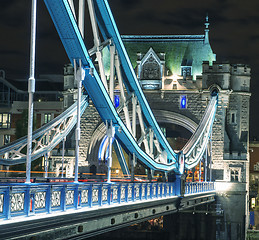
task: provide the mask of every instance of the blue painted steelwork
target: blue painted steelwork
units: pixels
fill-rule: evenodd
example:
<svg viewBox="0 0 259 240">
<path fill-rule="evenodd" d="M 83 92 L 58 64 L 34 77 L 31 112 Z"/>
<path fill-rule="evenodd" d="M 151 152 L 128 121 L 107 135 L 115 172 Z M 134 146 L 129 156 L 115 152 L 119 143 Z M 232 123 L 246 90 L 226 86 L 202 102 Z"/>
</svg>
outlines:
<svg viewBox="0 0 259 240">
<path fill-rule="evenodd" d="M 116 154 L 121 167 L 121 169 L 124 175 L 130 175 L 130 172 L 128 166 L 126 162 L 126 160 L 122 151 L 122 149 L 117 140 L 115 139 L 114 143 L 113 144 L 114 149 Z"/>
<path fill-rule="evenodd" d="M 125 86 L 129 93 L 134 93 L 140 103 L 143 114 L 144 122 L 147 128 L 151 128 L 153 130 L 162 150 L 167 153 L 167 162 L 163 163 L 157 162 L 141 149 L 133 137 L 120 118 L 115 108 L 119 102 L 115 99 L 115 107 L 114 106 L 102 82 L 88 53 L 74 17 L 67 0 L 44 0 L 65 48 L 69 58 L 72 63 L 82 61 L 82 65 L 87 73 L 83 83 L 87 91 L 91 97 L 103 121 L 111 122 L 115 127 L 116 137 L 120 143 L 128 152 L 135 153 L 136 157 L 146 165 L 154 170 L 169 171 L 174 170 L 180 173 L 179 154 L 175 153 L 166 140 L 159 127 L 147 102 L 137 80 L 124 46 L 121 39 L 110 9 L 106 0 L 95 0 L 94 3 L 99 27 L 103 35 L 104 40 L 111 39 L 116 48 L 121 64 L 121 68 Z M 186 169 L 191 168 L 199 162 L 205 150 L 206 142 L 208 141 L 215 115 L 217 105 L 215 101 L 216 96 L 212 95 L 212 100 L 196 132 L 182 151 L 186 160 L 185 165 Z M 58 139 L 55 139 L 55 145 L 52 145 L 35 152 L 31 159 L 36 159 L 57 145 L 72 128 L 66 129 L 66 134 L 61 134 Z M 13 143 L 0 149 L 0 155 L 3 155 L 12 148 L 16 151 L 26 139 L 25 137 L 18 142 Z M 11 165 L 21 163 L 25 161 L 25 156 L 20 156 L 12 160 L 0 159 L 0 164 L 7 165 Z M 50 123 L 34 133 L 34 138 L 38 137 L 44 131 L 54 126 Z M 181 99 L 181 106 L 186 108 L 186 97 Z M 63 119 L 69 113 L 65 112 L 61 115 Z M 202 142 L 202 147 L 198 146 L 200 142 Z M 85 108 L 85 103 L 80 107 Z M 196 155 L 193 157 L 193 151 Z M 63 202 L 60 207 L 64 206 Z M 61 116 L 56 119 L 61 119 Z"/>
<path fill-rule="evenodd" d="M 137 158 L 150 168 L 165 171 L 176 170 L 177 172 L 175 161 L 176 163 L 177 156 L 173 151 L 163 135 L 152 113 L 140 87 L 136 79 L 125 49 L 122 43 L 115 24 L 108 6 L 107 2 L 98 2 L 98 11 L 103 15 L 107 15 L 106 24 L 101 24 L 100 27 L 103 31 L 104 26 L 109 24 L 109 29 L 107 29 L 103 32 L 113 32 L 112 36 L 122 62 L 124 75 L 127 76 L 125 87 L 136 93 L 143 109 L 146 119 L 145 123 L 152 127 L 152 128 L 158 137 L 160 143 L 168 153 L 168 158 L 174 161 L 170 164 L 156 162 L 140 148 L 133 137 L 120 118 L 100 78 L 88 53 L 70 7 L 66 0 L 45 0 L 46 5 L 53 20 L 71 63 L 73 63 L 74 59 L 78 60 L 81 59 L 82 65 L 86 71 L 86 77 L 83 83 L 103 121 L 111 121 L 115 127 L 115 132 L 116 138 L 120 143 L 128 151 L 135 154 Z M 89 74 L 89 69 L 93 69 L 93 75 Z M 100 23 L 102 18 L 98 14 Z"/>
<path fill-rule="evenodd" d="M 107 151 L 108 139 L 107 135 L 106 134 L 101 142 L 98 152 L 98 159 L 99 161 L 106 160 L 107 160 L 106 156 L 105 156 Z"/>
<path fill-rule="evenodd" d="M 83 209 L 98 207 L 105 205 L 110 205 L 110 207 L 115 207 L 122 203 L 126 203 L 138 201 L 143 202 L 153 199 L 162 199 L 176 197 L 176 183 L 116 183 L 112 184 L 100 183 L 95 184 L 85 183 L 49 183 L 11 184 L 0 184 L 0 219 L 8 219 L 20 216 L 32 216 L 44 213 L 54 214 L 57 212 L 65 211 L 69 209 Z M 195 194 L 204 192 L 215 191 L 214 183 L 208 182 L 203 182 L 201 183 L 186 183 L 185 188 L 186 194 Z"/>
<path fill-rule="evenodd" d="M 83 83 L 103 121 L 111 122 L 115 129 L 115 134 L 116 138 L 125 149 L 133 154 L 148 167 L 154 170 L 179 172 L 180 165 L 179 162 L 179 155 L 175 153 L 162 133 L 146 100 L 138 82 L 122 41 L 108 4 L 107 0 L 94 0 L 95 12 L 100 29 L 105 40 L 110 39 L 115 46 L 120 60 L 122 75 L 125 86 L 128 92 L 136 96 L 141 107 L 146 128 L 152 129 L 159 143 L 162 152 L 166 152 L 167 158 L 167 162 L 162 162 L 156 161 L 141 149 L 128 129 L 124 124 L 118 114 L 92 61 L 88 53 L 74 17 L 67 0 L 45 0 L 46 5 L 52 18 L 68 56 L 72 63 L 81 61 L 83 67 L 86 71 L 86 76 Z M 215 96 L 212 96 L 212 100 L 202 120 L 198 129 L 187 145 L 182 151 L 185 158 L 185 168 L 191 168 L 199 162 L 205 150 L 204 143 L 200 149 L 200 142 L 206 143 L 211 133 L 207 130 L 212 126 L 216 110 Z"/>
<path fill-rule="evenodd" d="M 76 22 L 67 0 L 44 0 L 49 11 L 70 60 L 72 62 L 81 60 L 83 66 L 86 70 L 93 69 L 93 74 L 87 74 L 83 83 L 103 121 L 111 121 L 115 128 L 116 138 L 125 149 L 125 150 L 135 154 L 137 158 L 150 168 L 154 170 L 170 171 L 172 170 L 179 171 L 178 155 L 172 149 L 162 133 L 156 121 L 140 87 L 120 36 L 108 4 L 106 0 L 94 0 L 96 14 L 100 29 L 102 33 L 104 40 L 111 39 L 116 48 L 121 63 L 121 67 L 125 88 L 131 93 L 135 93 L 143 111 L 144 122 L 148 128 L 152 128 L 158 141 L 163 151 L 167 152 L 167 163 L 163 163 L 157 162 L 153 159 L 140 148 L 133 137 L 120 118 L 98 74 L 85 46 Z M 201 136 L 195 135 L 193 146 L 188 148 L 187 155 L 196 147 L 197 141 Z M 189 163 L 187 158 L 187 169 L 194 164 Z M 200 158 L 204 151 L 204 147 L 199 153 Z M 185 153 L 186 147 L 183 152 Z"/>
<path fill-rule="evenodd" d="M 107 0 L 97 0 L 94 1 L 98 23 L 104 39 L 112 39 L 118 53 L 121 62 L 122 72 L 124 80 L 124 83 L 126 87 L 130 92 L 134 92 L 141 106 L 143 113 L 144 118 L 145 116 L 145 122 L 148 126 L 148 127 L 152 128 L 158 139 L 158 140 L 162 147 L 167 153 L 169 159 L 176 161 L 177 159 L 177 155 L 170 146 L 166 139 L 162 133 L 160 128 L 157 123 L 153 114 L 145 97 L 137 79 L 129 58 L 121 38 L 114 19 L 112 14 Z"/>
</svg>

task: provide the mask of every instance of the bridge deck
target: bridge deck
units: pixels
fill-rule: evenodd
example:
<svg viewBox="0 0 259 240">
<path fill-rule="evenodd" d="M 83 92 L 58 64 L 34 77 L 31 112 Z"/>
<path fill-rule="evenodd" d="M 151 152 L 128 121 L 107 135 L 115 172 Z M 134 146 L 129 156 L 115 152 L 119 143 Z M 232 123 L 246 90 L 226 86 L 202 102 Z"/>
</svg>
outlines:
<svg viewBox="0 0 259 240">
<path fill-rule="evenodd" d="M 2 203 L 1 208 L 1 214 L 2 220 L 0 228 L 0 239 L 28 239 L 33 236 L 54 239 L 58 236 L 62 238 L 81 235 L 90 236 L 113 230 L 152 218 L 178 211 L 202 204 L 209 203 L 215 200 L 214 183 L 204 182 L 202 183 L 187 183 L 185 187 L 186 194 L 182 196 L 175 196 L 176 190 L 175 183 L 144 183 L 86 184 L 62 183 L 56 184 L 52 183 L 48 184 L 10 184 L 7 186 L 0 186 Z"/>
</svg>

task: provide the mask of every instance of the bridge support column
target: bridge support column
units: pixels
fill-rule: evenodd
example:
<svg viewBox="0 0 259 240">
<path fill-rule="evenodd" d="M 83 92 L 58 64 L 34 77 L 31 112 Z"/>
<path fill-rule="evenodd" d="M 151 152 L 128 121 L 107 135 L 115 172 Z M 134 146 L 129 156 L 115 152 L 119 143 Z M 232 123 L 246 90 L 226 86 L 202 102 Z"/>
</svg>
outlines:
<svg viewBox="0 0 259 240">
<path fill-rule="evenodd" d="M 76 67 L 76 61 L 74 58 L 74 70 L 75 78 L 77 82 L 78 93 L 77 94 L 77 121 L 75 137 L 76 139 L 75 160 L 75 173 L 74 182 L 78 182 L 78 173 L 79 155 L 79 150 L 80 132 L 80 112 L 81 98 L 82 84 L 82 80 L 84 80 L 85 76 L 85 72 L 81 64 L 81 60 L 79 60 L 79 68 Z"/>
<path fill-rule="evenodd" d="M 45 168 L 45 178 L 49 177 L 48 176 L 48 153 L 46 153 L 44 157 L 45 159 L 45 164 L 44 162 Z"/>
<path fill-rule="evenodd" d="M 107 168 L 108 166 L 107 177 L 107 183 L 111 183 L 111 175 L 112 159 L 112 144 L 115 133 L 115 129 L 113 125 L 112 124 L 112 120 L 109 126 L 107 122 L 106 124 L 107 128 L 107 134 L 109 142 L 109 154 Z"/>
<path fill-rule="evenodd" d="M 78 25 L 82 36 L 84 39 L 84 21 L 85 19 L 84 17 L 85 13 L 84 15 L 85 7 L 85 0 L 79 0 L 79 6 L 78 21 Z"/>
<path fill-rule="evenodd" d="M 204 180 L 206 183 L 207 179 L 207 173 L 208 159 L 208 148 L 206 148 L 205 154 L 205 158 L 204 163 L 205 161 L 204 168 Z"/>
<path fill-rule="evenodd" d="M 184 194 L 185 188 L 185 176 L 182 174 L 175 174 L 175 195 L 180 196 L 182 196 Z"/>
<path fill-rule="evenodd" d="M 167 182 L 168 180 L 168 173 L 166 172 L 165 171 L 162 177 L 163 182 Z"/>
<path fill-rule="evenodd" d="M 199 163 L 199 182 L 201 182 L 201 160 Z"/>
<path fill-rule="evenodd" d="M 135 171 L 136 161 L 136 157 L 134 152 L 132 156 L 130 153 L 130 158 L 131 172 L 131 182 L 134 182 L 135 177 L 135 173 L 134 169 Z"/>
<path fill-rule="evenodd" d="M 148 177 L 148 179 L 151 183 L 154 176 L 154 170 L 150 169 L 148 169 L 148 175 L 147 173 Z"/>
<path fill-rule="evenodd" d="M 62 174 L 61 176 L 63 179 L 64 175 L 64 157 L 65 145 L 66 137 L 65 137 L 62 142 Z"/>
<path fill-rule="evenodd" d="M 211 183 L 212 179 L 212 140 L 211 136 L 209 142 L 209 146 L 210 152 L 209 150 L 210 154 L 210 158 L 209 169 L 209 180 Z"/>
</svg>

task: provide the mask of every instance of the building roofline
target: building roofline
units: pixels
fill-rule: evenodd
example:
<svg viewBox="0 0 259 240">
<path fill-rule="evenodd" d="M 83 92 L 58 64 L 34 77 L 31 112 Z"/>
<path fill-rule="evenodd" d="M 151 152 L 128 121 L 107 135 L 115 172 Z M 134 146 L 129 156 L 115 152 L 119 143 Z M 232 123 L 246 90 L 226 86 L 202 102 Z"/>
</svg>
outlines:
<svg viewBox="0 0 259 240">
<path fill-rule="evenodd" d="M 1 82 L 9 87 L 15 91 L 15 92 L 23 94 L 28 94 L 28 91 L 27 90 L 23 90 L 18 88 L 14 85 L 11 83 L 6 79 L 0 77 L 0 82 Z M 36 94 L 51 94 L 56 93 L 54 94 L 62 92 L 62 90 L 53 90 L 55 91 L 44 90 L 40 91 L 42 90 L 37 90 Z"/>
<path fill-rule="evenodd" d="M 180 42 L 199 41 L 204 41 L 205 37 L 205 35 L 122 35 L 121 37 L 124 42 L 144 42 L 146 41 L 151 42 L 149 41 L 156 42 L 162 42 L 160 41 L 167 42 Z"/>
</svg>

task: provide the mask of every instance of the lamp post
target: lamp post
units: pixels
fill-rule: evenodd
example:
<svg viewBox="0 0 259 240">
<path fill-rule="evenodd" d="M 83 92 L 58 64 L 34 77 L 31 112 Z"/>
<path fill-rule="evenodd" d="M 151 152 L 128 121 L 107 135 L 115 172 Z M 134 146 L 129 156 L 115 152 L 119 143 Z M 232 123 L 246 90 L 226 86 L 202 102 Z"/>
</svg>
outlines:
<svg viewBox="0 0 259 240">
<path fill-rule="evenodd" d="M 29 105 L 28 103 L 28 126 L 27 143 L 27 147 L 26 168 L 26 183 L 30 183 L 31 171 L 31 161 L 32 141 L 33 117 L 33 95 L 35 91 L 35 55 L 36 35 L 36 16 L 37 0 L 32 0 L 31 21 L 31 31 L 30 52 L 30 75 L 28 81 Z"/>
</svg>

